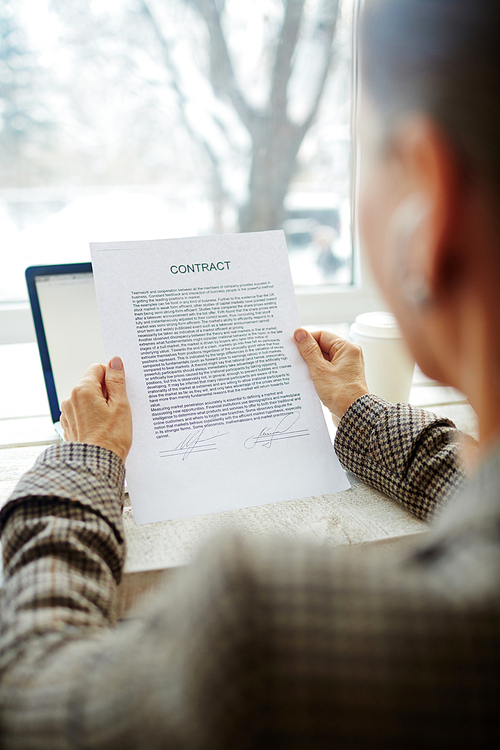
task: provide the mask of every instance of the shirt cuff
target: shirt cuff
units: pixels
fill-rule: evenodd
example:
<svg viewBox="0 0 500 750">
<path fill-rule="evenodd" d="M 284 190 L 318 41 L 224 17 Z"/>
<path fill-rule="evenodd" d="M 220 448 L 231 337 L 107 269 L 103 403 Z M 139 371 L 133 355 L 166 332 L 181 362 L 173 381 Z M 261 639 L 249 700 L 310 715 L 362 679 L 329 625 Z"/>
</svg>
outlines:
<svg viewBox="0 0 500 750">
<path fill-rule="evenodd" d="M 80 443 L 67 443 L 50 447 L 40 455 L 31 470 L 25 473 L 0 512 L 0 532 L 2 531 L 11 513 L 24 502 L 32 498 L 69 500 L 77 503 L 102 516 L 113 528 L 118 540 L 123 542 L 123 532 L 121 515 L 123 506 L 125 469 L 123 462 L 116 454 L 109 450 L 98 446 Z"/>
</svg>

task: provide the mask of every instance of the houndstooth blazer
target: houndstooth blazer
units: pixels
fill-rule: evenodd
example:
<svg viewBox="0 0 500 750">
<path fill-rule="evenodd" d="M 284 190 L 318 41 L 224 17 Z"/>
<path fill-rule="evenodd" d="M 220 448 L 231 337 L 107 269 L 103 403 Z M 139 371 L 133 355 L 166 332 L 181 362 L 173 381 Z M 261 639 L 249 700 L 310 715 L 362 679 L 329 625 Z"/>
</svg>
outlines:
<svg viewBox="0 0 500 750">
<path fill-rule="evenodd" d="M 116 625 L 115 602 L 124 556 L 121 516 L 124 468 L 118 457 L 102 448 L 79 444 L 50 447 L 23 478 L 1 513 L 5 582 L 1 605 L 0 666 L 0 743 L 2 748 L 115 750 L 177 748 L 492 748 L 500 737 L 500 448 L 495 449 L 473 478 L 460 489 L 464 477 L 457 463 L 457 436 L 451 423 L 405 405 L 392 406 L 374 397 L 362 397 L 347 412 L 337 432 L 336 449 L 345 466 L 426 518 L 443 508 L 426 539 L 405 555 L 386 547 L 326 548 L 293 540 L 252 543 L 237 537 L 214 541 L 194 565 L 184 568 L 156 591 L 146 616 Z"/>
</svg>

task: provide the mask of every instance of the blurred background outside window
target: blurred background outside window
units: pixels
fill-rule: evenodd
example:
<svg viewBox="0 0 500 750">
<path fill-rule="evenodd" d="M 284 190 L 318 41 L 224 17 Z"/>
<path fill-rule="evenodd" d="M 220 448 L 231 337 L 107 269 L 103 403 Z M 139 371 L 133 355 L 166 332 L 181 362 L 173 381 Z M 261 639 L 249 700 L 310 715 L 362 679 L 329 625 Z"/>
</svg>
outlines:
<svg viewBox="0 0 500 750">
<path fill-rule="evenodd" d="M 351 234 L 353 77 L 353 21 L 357 0 L 0 0 L 0 210 L 1 248 L 0 303 L 26 300 L 24 270 L 27 265 L 88 261 L 88 241 L 116 241 L 283 228 L 286 233 L 293 279 L 297 287 L 342 288 L 353 286 L 353 243 Z"/>
</svg>

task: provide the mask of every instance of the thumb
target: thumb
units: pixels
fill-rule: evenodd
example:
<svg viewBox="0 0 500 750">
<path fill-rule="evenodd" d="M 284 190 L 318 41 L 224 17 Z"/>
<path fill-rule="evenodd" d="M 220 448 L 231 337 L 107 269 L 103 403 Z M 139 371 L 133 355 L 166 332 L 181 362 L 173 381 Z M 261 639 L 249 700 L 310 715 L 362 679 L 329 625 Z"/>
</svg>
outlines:
<svg viewBox="0 0 500 750">
<path fill-rule="evenodd" d="M 324 358 L 320 348 L 313 336 L 303 329 L 297 329 L 294 334 L 294 338 L 298 349 L 303 358 L 309 366 L 315 365 L 324 364 Z"/>
<path fill-rule="evenodd" d="M 122 359 L 116 356 L 111 359 L 106 368 L 105 383 L 108 392 L 108 396 L 112 399 L 121 398 L 125 393 L 125 376 Z"/>
</svg>

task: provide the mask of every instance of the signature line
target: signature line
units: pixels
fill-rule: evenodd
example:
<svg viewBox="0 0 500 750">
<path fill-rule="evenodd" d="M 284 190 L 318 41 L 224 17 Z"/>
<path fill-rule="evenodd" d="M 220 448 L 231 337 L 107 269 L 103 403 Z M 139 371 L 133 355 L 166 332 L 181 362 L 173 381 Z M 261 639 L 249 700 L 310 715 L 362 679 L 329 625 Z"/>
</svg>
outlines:
<svg viewBox="0 0 500 750">
<path fill-rule="evenodd" d="M 168 450 L 160 451 L 160 456 L 165 457 L 182 456 L 183 461 L 189 456 L 194 453 L 199 453 L 218 450 L 216 439 L 229 433 L 220 433 L 214 436 L 208 437 L 202 437 L 205 431 L 205 427 L 199 431 L 195 431 L 183 439 L 175 448 Z"/>
<path fill-rule="evenodd" d="M 309 436 L 309 429 L 293 430 L 291 429 L 298 420 L 300 415 L 296 414 L 290 414 L 280 420 L 276 427 L 272 428 L 265 426 L 258 435 L 247 438 L 244 443 L 245 448 L 251 449 L 259 445 L 268 448 L 275 442 L 281 440 L 300 438 Z"/>
</svg>

